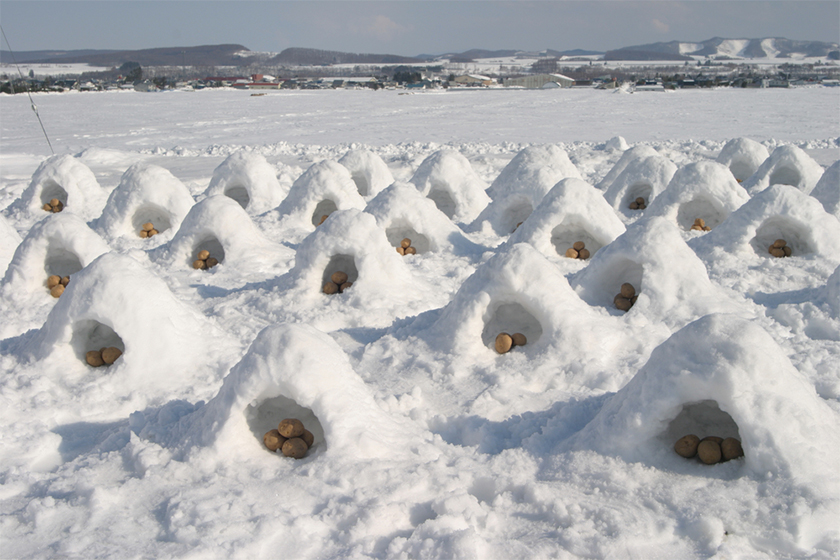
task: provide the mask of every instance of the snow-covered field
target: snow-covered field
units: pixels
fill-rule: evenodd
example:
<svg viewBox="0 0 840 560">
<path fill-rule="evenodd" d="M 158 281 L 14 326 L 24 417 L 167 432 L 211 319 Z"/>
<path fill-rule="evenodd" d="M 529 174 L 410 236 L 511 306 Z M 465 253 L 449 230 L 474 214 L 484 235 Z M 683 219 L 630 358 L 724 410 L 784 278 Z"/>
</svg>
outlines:
<svg viewBox="0 0 840 560">
<path fill-rule="evenodd" d="M 279 92 L 256 96 L 241 91 L 68 93 L 33 96 L 57 156 L 51 154 L 26 96 L 0 96 L 0 337 L 0 558 L 836 558 L 840 547 L 840 297 L 840 87 L 783 90 L 724 90 L 629 94 L 588 90 L 403 92 L 343 91 Z M 688 433 L 740 438 L 745 457 L 712 466 L 674 454 L 675 440 Z M 301 419 L 316 441 L 299 461 L 266 450 L 261 436 L 289 416 Z M 95 368 L 85 364 L 85 353 L 108 345 L 124 351 L 113 365 Z M 501 331 L 525 333 L 528 343 L 498 355 L 493 340 Z M 624 281 L 634 284 L 639 299 L 625 314 L 612 301 Z M 341 268 L 354 284 L 328 297 L 320 289 Z M 45 286 L 48 274 L 70 275 L 66 291 L 56 300 Z M 198 250 L 207 249 L 222 262 L 208 271 L 192 268 Z M 580 239 L 593 253 L 588 260 L 565 258 L 566 249 Z M 767 247 L 785 237 L 792 257 L 772 258 Z M 394 249 L 405 236 L 419 253 L 403 257 Z M 147 220 L 162 231 L 147 240 L 137 234 Z M 53 197 L 67 206 L 55 215 L 40 208 Z M 643 211 L 626 207 L 639 195 L 647 200 Z M 712 231 L 689 230 L 699 216 Z"/>
</svg>

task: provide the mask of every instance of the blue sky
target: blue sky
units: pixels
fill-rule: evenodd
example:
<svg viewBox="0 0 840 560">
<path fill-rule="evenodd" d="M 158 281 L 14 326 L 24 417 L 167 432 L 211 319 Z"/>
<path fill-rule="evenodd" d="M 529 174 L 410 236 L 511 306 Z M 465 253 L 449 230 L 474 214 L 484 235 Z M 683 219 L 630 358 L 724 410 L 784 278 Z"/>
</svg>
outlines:
<svg viewBox="0 0 840 560">
<path fill-rule="evenodd" d="M 562 50 L 578 48 L 604 50 L 658 41 L 699 41 L 717 36 L 731 38 L 786 37 L 790 39 L 840 42 L 840 1 L 697 0 L 676 2 L 663 0 L 633 1 L 593 0 L 493 1 L 392 0 L 388 1 L 229 1 L 161 1 L 157 0 L 97 1 L 0 0 L 0 21 L 13 49 L 19 51 L 57 49 L 133 49 L 230 43 L 241 44 L 254 51 L 278 52 L 289 47 L 305 47 L 352 52 L 409 55 L 463 51 L 471 48 L 541 50 L 548 48 Z"/>
</svg>

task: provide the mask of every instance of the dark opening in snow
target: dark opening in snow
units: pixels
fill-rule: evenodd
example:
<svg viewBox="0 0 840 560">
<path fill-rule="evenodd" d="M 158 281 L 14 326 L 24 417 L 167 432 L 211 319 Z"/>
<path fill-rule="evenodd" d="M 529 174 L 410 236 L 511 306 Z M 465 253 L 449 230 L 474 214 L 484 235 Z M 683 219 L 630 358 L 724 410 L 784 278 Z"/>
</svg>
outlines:
<svg viewBox="0 0 840 560">
<path fill-rule="evenodd" d="M 330 199 L 325 199 L 318 203 L 312 215 L 311 220 L 312 224 L 317 227 L 321 223 L 321 219 L 323 216 L 327 216 L 338 210 L 335 202 Z"/>
<path fill-rule="evenodd" d="M 210 257 L 216 258 L 220 264 L 225 261 L 225 252 L 224 248 L 217 238 L 213 237 L 206 237 L 194 246 L 192 253 L 188 256 L 188 261 L 191 266 L 193 262 L 197 257 L 197 255 L 201 250 L 206 250 L 210 253 Z"/>
<path fill-rule="evenodd" d="M 356 185 L 358 191 L 361 196 L 368 196 L 370 189 L 369 183 L 367 178 L 364 173 L 357 171 L 352 173 L 352 179 Z"/>
<path fill-rule="evenodd" d="M 142 229 L 142 225 L 146 223 L 152 223 L 157 231 L 161 233 L 171 228 L 170 216 L 168 211 L 155 204 L 145 204 L 136 209 L 131 221 L 133 231 L 136 235 Z"/>
<path fill-rule="evenodd" d="M 236 201 L 243 209 L 247 209 L 250 202 L 250 196 L 248 190 L 244 186 L 238 185 L 227 186 L 224 192 L 224 195 Z"/>
<path fill-rule="evenodd" d="M 725 220 L 727 216 L 723 211 L 714 205 L 709 200 L 702 198 L 697 198 L 680 205 L 678 210 L 677 219 L 678 226 L 682 229 L 689 230 L 697 218 L 701 218 L 705 221 L 705 225 L 710 228 L 714 228 Z"/>
<path fill-rule="evenodd" d="M 704 400 L 697 402 L 684 404 L 677 416 L 673 418 L 659 437 L 668 445 L 673 446 L 676 441 L 686 435 L 693 434 L 701 438 L 709 436 L 717 436 L 722 438 L 733 437 L 741 441 L 738 426 L 730 415 L 721 409 L 715 400 Z"/>
<path fill-rule="evenodd" d="M 358 280 L 358 271 L 356 266 L 354 256 L 343 254 L 337 254 L 332 256 L 322 276 L 321 286 L 318 286 L 319 291 L 322 286 L 329 281 L 332 274 L 338 271 L 342 271 L 348 275 L 348 281 L 354 283 Z"/>
<path fill-rule="evenodd" d="M 584 243 L 586 248 L 590 253 L 590 259 L 603 245 L 590 235 L 587 230 L 580 226 L 568 222 L 564 222 L 556 226 L 551 233 L 551 242 L 557 252 L 560 256 L 565 256 L 566 251 L 573 246 L 575 242 L 580 241 Z"/>
<path fill-rule="evenodd" d="M 503 332 L 510 334 L 521 333 L 527 337 L 527 343 L 525 349 L 539 340 L 543 332 L 540 322 L 527 310 L 521 304 L 514 302 L 491 304 L 485 314 L 485 324 L 482 334 L 482 341 L 487 348 L 494 349 L 496 336 Z"/>
<path fill-rule="evenodd" d="M 768 247 L 778 239 L 784 239 L 787 246 L 791 247 L 793 257 L 814 252 L 808 242 L 809 234 L 809 226 L 786 216 L 774 216 L 767 219 L 757 228 L 755 237 L 749 242 L 758 255 L 773 258 L 768 252 Z"/>
<path fill-rule="evenodd" d="M 88 351 L 95 350 L 99 350 L 106 347 L 116 347 L 125 354 L 125 345 L 121 337 L 109 326 L 94 320 L 80 320 L 73 324 L 73 331 L 70 344 L 77 357 L 85 363 L 85 356 Z"/>
<path fill-rule="evenodd" d="M 68 194 L 64 188 L 53 180 L 46 180 L 42 186 L 40 198 L 42 205 L 49 203 L 51 199 L 58 199 L 66 207 L 68 203 Z"/>
<path fill-rule="evenodd" d="M 416 250 L 418 255 L 430 251 L 430 244 L 426 236 L 417 232 L 414 228 L 407 224 L 392 224 L 392 226 L 386 229 L 386 236 L 390 244 L 394 247 L 399 247 L 402 239 L 407 238 L 411 239 L 411 244 Z"/>
<path fill-rule="evenodd" d="M 783 184 L 798 187 L 802 179 L 801 174 L 796 169 L 785 166 L 781 166 L 772 172 L 769 181 L 769 185 Z"/>
<path fill-rule="evenodd" d="M 457 205 L 455 201 L 448 190 L 440 186 L 433 185 L 427 197 L 433 201 L 439 210 L 445 214 L 448 218 L 453 219 L 457 212 Z"/>
<path fill-rule="evenodd" d="M 294 400 L 281 395 L 248 406 L 244 412 L 247 423 L 257 441 L 259 446 L 267 451 L 263 443 L 263 437 L 266 432 L 277 428 L 281 421 L 288 418 L 294 418 L 300 420 L 306 429 L 312 433 L 314 437 L 313 448 L 318 448 L 325 445 L 325 439 L 323 427 L 311 409 L 301 406 Z"/>
<path fill-rule="evenodd" d="M 533 207 L 529 201 L 523 200 L 519 200 L 511 203 L 504 211 L 501 223 L 502 231 L 497 233 L 504 234 L 512 233 L 517 228 L 519 224 L 525 221 L 533 211 Z"/>
<path fill-rule="evenodd" d="M 45 261 L 45 269 L 47 276 L 56 275 L 63 277 L 73 275 L 83 268 L 82 264 L 78 256 L 74 253 L 61 247 L 55 246 L 51 243 L 48 249 Z"/>
</svg>

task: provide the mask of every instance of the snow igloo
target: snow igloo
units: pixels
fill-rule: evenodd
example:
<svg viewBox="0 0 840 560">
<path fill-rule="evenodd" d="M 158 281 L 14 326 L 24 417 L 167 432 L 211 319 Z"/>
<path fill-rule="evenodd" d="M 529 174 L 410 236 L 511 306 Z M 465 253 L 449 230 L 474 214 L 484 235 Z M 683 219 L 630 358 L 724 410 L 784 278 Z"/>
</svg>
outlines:
<svg viewBox="0 0 840 560">
<path fill-rule="evenodd" d="M 564 150 L 554 145 L 528 147 L 517 154 L 488 188 L 487 192 L 493 200 L 481 213 L 472 224 L 472 229 L 480 229 L 482 222 L 488 222 L 497 235 L 506 236 L 515 231 L 517 227 L 527 219 L 546 194 L 561 180 L 565 178 L 582 179 L 581 175 Z"/>
<path fill-rule="evenodd" d="M 531 215 L 510 237 L 507 242 L 510 245 L 523 242 L 530 244 L 547 257 L 564 257 L 567 251 L 577 241 L 583 241 L 586 249 L 593 255 L 625 231 L 625 227 L 597 189 L 580 179 L 568 178 L 562 180 L 549 191 Z"/>
<path fill-rule="evenodd" d="M 806 153 L 801 149 L 792 145 L 784 145 L 775 149 L 770 155 L 759 167 L 754 174 L 743 182 L 743 186 L 752 197 L 773 185 L 781 184 L 792 186 L 807 194 L 811 192 L 823 174 L 823 168 Z"/>
<path fill-rule="evenodd" d="M 338 162 L 348 169 L 360 195 L 365 198 L 372 198 L 394 182 L 394 178 L 386 163 L 376 154 L 369 149 L 355 148 L 348 151 Z"/>
<path fill-rule="evenodd" d="M 154 164 L 138 163 L 133 165 L 124 173 L 118 186 L 111 192 L 102 214 L 96 222 L 96 229 L 111 239 L 125 237 L 138 239 L 144 224 L 151 223 L 161 235 L 155 245 L 171 238 L 195 202 L 185 185 L 167 170 Z"/>
<path fill-rule="evenodd" d="M 820 202 L 828 213 L 833 215 L 840 220 L 840 160 L 838 160 L 826 170 L 810 194 Z"/>
<path fill-rule="evenodd" d="M 423 195 L 433 201 L 437 208 L 451 220 L 457 223 L 468 223 L 474 220 L 490 201 L 490 197 L 486 193 L 487 186 L 476 174 L 466 157 L 454 150 L 446 149 L 431 154 L 423 161 L 410 180 Z"/>
<path fill-rule="evenodd" d="M 689 164 L 677 170 L 667 187 L 649 206 L 647 214 L 651 216 L 661 216 L 676 223 L 681 230 L 689 231 L 697 219 L 703 219 L 707 227 L 715 228 L 727 218 L 729 214 L 749 200 L 749 195 L 737 182 L 723 165 L 713 162 L 705 161 Z"/>
<path fill-rule="evenodd" d="M 641 158 L 637 158 L 630 161 L 621 173 L 611 184 L 604 194 L 606 201 L 623 220 L 628 221 L 636 220 L 641 216 L 646 214 L 645 209 L 631 209 L 631 204 L 639 198 L 643 199 L 648 208 L 667 187 L 677 170 L 677 166 L 668 159 L 658 154 Z"/>
<path fill-rule="evenodd" d="M 259 153 L 241 150 L 232 154 L 221 163 L 214 171 L 209 185 L 205 192 L 206 196 L 224 195 L 236 201 L 250 215 L 258 215 L 274 208 L 282 201 L 286 193 L 278 181 L 275 168 Z"/>
<path fill-rule="evenodd" d="M 720 164 L 726 166 L 738 183 L 742 183 L 756 172 L 760 166 L 769 156 L 768 150 L 761 144 L 748 138 L 735 138 L 728 141 L 723 147 L 715 161 Z"/>
</svg>

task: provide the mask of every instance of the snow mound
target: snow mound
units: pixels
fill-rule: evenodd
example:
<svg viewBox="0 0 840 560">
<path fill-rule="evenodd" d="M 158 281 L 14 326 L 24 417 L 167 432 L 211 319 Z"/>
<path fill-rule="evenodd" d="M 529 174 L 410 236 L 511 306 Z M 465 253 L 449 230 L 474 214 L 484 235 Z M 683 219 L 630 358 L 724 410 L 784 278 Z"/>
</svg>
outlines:
<svg viewBox="0 0 840 560">
<path fill-rule="evenodd" d="M 11 261 L 16 249 L 22 240 L 19 234 L 4 216 L 0 214 L 0 270 L 6 271 L 8 265 Z"/>
<path fill-rule="evenodd" d="M 649 145 L 641 144 L 627 150 L 623 153 L 621 157 L 613 166 L 607 174 L 596 186 L 600 191 L 607 191 L 612 184 L 621 174 L 630 163 L 638 159 L 643 159 L 650 156 L 659 155 L 657 151 Z"/>
<path fill-rule="evenodd" d="M 34 173 L 28 186 L 10 209 L 20 220 L 25 217 L 40 219 L 49 214 L 41 208 L 52 199 L 58 199 L 65 207 L 63 211 L 76 214 L 87 221 L 99 216 L 106 201 L 106 193 L 100 186 L 91 170 L 77 159 L 69 155 L 56 155 L 45 160 Z"/>
<path fill-rule="evenodd" d="M 629 461 L 649 463 L 694 475 L 725 476 L 750 475 L 762 480 L 772 477 L 782 477 L 811 488 L 814 497 L 836 499 L 840 496 L 840 485 L 835 477 L 825 476 L 840 459 L 840 440 L 835 429 L 837 414 L 822 401 L 769 334 L 753 323 L 728 314 L 714 314 L 702 318 L 683 328 L 654 350 L 648 362 L 628 384 L 606 402 L 595 418 L 566 444 L 573 449 L 591 449 L 607 455 L 619 456 Z M 680 437 L 692 433 L 702 438 L 709 435 L 740 438 L 745 458 L 713 467 L 687 461 L 673 452 L 673 445 Z"/>
<path fill-rule="evenodd" d="M 687 165 L 677 170 L 666 189 L 648 207 L 647 214 L 651 216 L 661 216 L 677 224 L 680 229 L 689 231 L 697 218 L 703 218 L 707 227 L 714 228 L 721 223 L 735 210 L 749 200 L 749 195 L 737 182 L 724 165 L 709 161 L 702 161 Z"/>
<path fill-rule="evenodd" d="M 704 265 L 684 241 L 679 230 L 669 221 L 659 216 L 637 221 L 610 244 L 602 248 L 591 260 L 588 266 L 573 276 L 570 282 L 582 299 L 593 306 L 605 307 L 613 314 L 626 317 L 628 321 L 639 321 L 665 325 L 674 330 L 701 316 L 731 308 L 733 302 L 711 283 Z M 631 283 L 639 299 L 627 313 L 615 309 L 614 301 L 623 283 Z"/>
<path fill-rule="evenodd" d="M 384 458 L 393 459 L 407 456 L 410 448 L 423 441 L 422 432 L 387 414 L 379 407 L 365 383 L 353 370 L 346 355 L 328 335 L 308 325 L 280 324 L 270 326 L 260 332 L 241 361 L 231 369 L 217 395 L 192 415 L 181 419 L 187 427 L 184 440 L 192 445 L 211 446 L 224 456 L 240 459 L 272 460 L 262 440 L 264 434 L 286 418 L 298 418 L 315 437 L 315 443 L 301 464 L 320 458 L 336 457 L 346 462 Z"/>
<path fill-rule="evenodd" d="M 347 168 L 334 161 L 324 160 L 309 167 L 293 184 L 287 196 L 276 210 L 287 227 L 293 227 L 308 233 L 318 226 L 323 216 L 328 216 L 337 210 L 356 209 L 364 209 L 365 201 L 359 193 L 350 173 Z"/>
<path fill-rule="evenodd" d="M 840 219 L 840 160 L 838 160 L 826 170 L 810 194 L 815 198 L 820 201 L 827 212 Z"/>
<path fill-rule="evenodd" d="M 624 232 L 625 227 L 612 210 L 600 191 L 580 179 L 568 178 L 562 180 L 549 191 L 533 212 L 510 237 L 507 243 L 511 245 L 524 242 L 530 244 L 547 257 L 565 256 L 566 251 L 577 241 L 583 241 L 592 255 Z"/>
<path fill-rule="evenodd" d="M 275 169 L 261 154 L 247 151 L 239 151 L 232 154 L 215 169 L 209 185 L 205 192 L 205 196 L 225 195 L 234 200 L 251 215 L 258 215 L 277 207 L 286 195 L 277 178 Z"/>
<path fill-rule="evenodd" d="M 71 384 L 96 383 L 97 389 L 80 397 L 83 403 L 99 399 L 99 409 L 111 400 L 126 401 L 114 405 L 140 407 L 170 399 L 173 390 L 182 392 L 195 384 L 215 384 L 217 380 L 209 365 L 219 346 L 220 335 L 200 313 L 188 307 L 172 294 L 164 281 L 153 274 L 132 258 L 114 253 L 106 253 L 76 274 L 40 329 L 24 348 L 23 354 L 42 363 L 45 375 L 66 376 L 65 382 Z M 86 352 L 105 347 L 117 347 L 124 353 L 110 366 L 94 369 L 85 362 Z M 74 401 L 74 407 L 83 405 Z"/>
<path fill-rule="evenodd" d="M 629 149 L 629 146 L 625 139 L 621 136 L 616 136 L 607 141 L 604 147 L 604 150 L 609 151 L 621 151 L 623 152 Z"/>
<path fill-rule="evenodd" d="M 644 199 L 648 206 L 666 189 L 677 170 L 677 166 L 666 157 L 657 154 L 631 160 L 610 185 L 603 196 L 612 208 L 626 221 L 634 220 L 645 214 L 646 210 L 634 210 L 629 208 L 630 203 L 640 197 Z"/>
<path fill-rule="evenodd" d="M 337 162 L 348 169 L 360 195 L 367 198 L 375 196 L 382 190 L 394 182 L 394 178 L 390 170 L 380 156 L 367 149 L 351 149 Z"/>
<path fill-rule="evenodd" d="M 769 157 L 769 151 L 761 144 L 748 138 L 735 138 L 728 141 L 724 146 L 715 161 L 727 167 L 738 182 L 743 182 L 755 173 L 763 162 Z"/>
<path fill-rule="evenodd" d="M 706 235 L 692 240 L 690 245 L 700 254 L 709 254 L 715 246 L 729 253 L 752 253 L 761 257 L 775 258 L 768 253 L 768 248 L 777 239 L 784 239 L 791 248 L 793 257 L 811 254 L 817 254 L 834 262 L 840 260 L 837 254 L 837 241 L 840 237 L 840 222 L 833 216 L 827 213 L 818 201 L 795 187 L 779 184 L 758 193 L 737 210 L 731 213 L 728 219 Z"/>
<path fill-rule="evenodd" d="M 751 196 L 764 190 L 773 185 L 780 184 L 793 186 L 807 194 L 811 192 L 823 174 L 823 168 L 801 149 L 792 145 L 785 145 L 777 148 L 770 155 L 760 166 L 756 172 L 743 182 L 743 186 Z"/>
<path fill-rule="evenodd" d="M 216 195 L 207 198 L 194 205 L 187 214 L 177 232 L 169 243 L 152 251 L 151 255 L 154 260 L 166 265 L 181 268 L 191 268 L 199 251 L 206 250 L 219 261 L 219 266 L 204 272 L 215 273 L 228 267 L 239 276 L 245 270 L 259 270 L 265 267 L 272 267 L 279 261 L 287 261 L 292 251 L 269 240 L 253 223 L 244 209 L 232 199 L 223 195 Z"/>
<path fill-rule="evenodd" d="M 826 299 L 830 306 L 835 317 L 836 318 L 840 319 L 840 266 L 838 266 L 831 275 L 828 280 L 824 289 Z"/>
<path fill-rule="evenodd" d="M 368 203 L 365 211 L 375 217 L 378 226 L 385 231 L 387 239 L 392 247 L 397 248 L 403 238 L 410 238 L 419 255 L 428 252 L 445 252 L 460 255 L 481 254 L 484 248 L 467 239 L 459 228 L 437 207 L 433 201 L 426 197 L 412 184 L 397 182 L 382 191 Z"/>
<path fill-rule="evenodd" d="M 121 179 L 119 184 L 111 193 L 102 214 L 96 222 L 96 229 L 111 239 L 126 237 L 139 240 L 139 233 L 144 223 L 151 222 L 160 235 L 152 237 L 148 242 L 158 245 L 166 240 L 171 239 L 194 203 L 193 199 L 185 185 L 167 170 L 161 167 L 145 163 L 137 163 L 126 170 Z"/>
<path fill-rule="evenodd" d="M 448 218 L 457 223 L 471 223 L 489 203 L 491 198 L 486 194 L 487 185 L 476 174 L 466 157 L 454 150 L 446 149 L 431 154 L 420 165 L 410 181 L 425 196 L 431 199 L 435 204 Z"/>
</svg>

